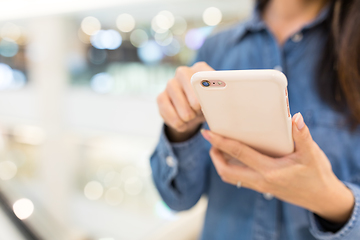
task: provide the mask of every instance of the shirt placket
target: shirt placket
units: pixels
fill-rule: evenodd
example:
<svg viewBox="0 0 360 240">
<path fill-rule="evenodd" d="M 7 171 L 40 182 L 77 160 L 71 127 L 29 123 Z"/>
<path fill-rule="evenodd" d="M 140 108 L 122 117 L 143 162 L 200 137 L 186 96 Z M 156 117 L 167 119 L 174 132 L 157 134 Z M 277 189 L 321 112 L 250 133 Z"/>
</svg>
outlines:
<svg viewBox="0 0 360 240">
<path fill-rule="evenodd" d="M 253 239 L 256 240 L 277 240 L 279 236 L 280 229 L 281 213 L 281 202 L 268 193 L 263 194 L 258 194 L 256 200 L 254 216 Z M 283 54 L 275 39 L 269 31 L 266 31 L 265 43 L 257 49 L 262 49 L 261 53 L 263 57 L 264 61 L 264 68 L 272 69 L 271 68 L 281 71 L 284 71 Z"/>
<path fill-rule="evenodd" d="M 280 226 L 279 221 L 280 223 L 280 204 L 282 203 L 275 198 L 270 199 L 265 197 L 267 195 L 259 194 L 256 199 L 253 230 L 254 235 L 253 240 L 274 240 L 278 239 L 279 233 L 278 229 Z"/>
</svg>

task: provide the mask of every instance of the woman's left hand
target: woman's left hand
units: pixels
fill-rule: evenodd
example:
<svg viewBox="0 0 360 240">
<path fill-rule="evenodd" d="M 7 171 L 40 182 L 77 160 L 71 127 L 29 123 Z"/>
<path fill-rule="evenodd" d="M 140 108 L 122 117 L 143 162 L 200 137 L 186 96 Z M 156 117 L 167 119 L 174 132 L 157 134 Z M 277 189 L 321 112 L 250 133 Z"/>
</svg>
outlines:
<svg viewBox="0 0 360 240">
<path fill-rule="evenodd" d="M 242 143 L 228 138 L 223 137 L 207 130 L 202 130 L 203 137 L 212 144 L 210 155 L 217 171 L 223 181 L 235 185 L 240 181 L 242 187 L 249 188 L 262 193 L 269 193 L 284 201 L 297 205 L 315 213 L 323 218 L 333 222 L 337 222 L 342 223 L 347 221 L 351 215 L 354 204 L 354 198 L 352 193 L 335 175 L 332 170 L 330 162 L 324 153 L 313 140 L 308 128 L 304 122 L 302 115 L 299 113 L 292 118 L 292 131 L 295 144 L 295 152 L 280 158 L 273 158 L 262 154 Z M 224 157 L 223 152 L 240 161 L 245 166 L 230 164 Z"/>
</svg>

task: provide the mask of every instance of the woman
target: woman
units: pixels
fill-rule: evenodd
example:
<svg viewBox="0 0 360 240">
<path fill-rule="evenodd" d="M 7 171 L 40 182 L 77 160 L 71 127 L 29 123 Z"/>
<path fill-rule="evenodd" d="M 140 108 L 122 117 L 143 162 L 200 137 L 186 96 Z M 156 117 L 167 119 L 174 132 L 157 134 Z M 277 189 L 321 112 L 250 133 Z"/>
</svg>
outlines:
<svg viewBox="0 0 360 240">
<path fill-rule="evenodd" d="M 163 199 L 172 209 L 180 211 L 191 208 L 204 193 L 209 201 L 202 236 L 204 240 L 220 239 L 293 240 L 323 239 L 330 240 L 351 240 L 360 239 L 360 55 L 360 0 L 260 0 L 251 19 L 240 25 L 209 38 L 199 52 L 197 61 L 203 61 L 191 67 L 180 67 L 158 98 L 159 110 L 165 124 L 159 143 L 151 159 L 154 180 Z M 198 102 L 190 86 L 190 78 L 193 73 L 205 70 L 255 69 L 274 68 L 283 71 L 287 77 L 290 106 L 293 116 L 293 136 L 295 144 L 295 153 L 276 159 L 264 155 L 239 142 L 222 137 L 207 130 L 199 130 L 207 127 Z M 229 164 L 226 159 L 229 155 L 243 163 L 243 167 Z"/>
</svg>

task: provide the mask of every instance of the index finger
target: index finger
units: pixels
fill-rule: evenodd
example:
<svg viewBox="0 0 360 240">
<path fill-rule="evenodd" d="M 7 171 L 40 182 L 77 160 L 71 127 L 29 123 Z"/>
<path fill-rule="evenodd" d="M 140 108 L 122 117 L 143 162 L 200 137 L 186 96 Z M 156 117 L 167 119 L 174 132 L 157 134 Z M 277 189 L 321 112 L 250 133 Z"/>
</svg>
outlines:
<svg viewBox="0 0 360 240">
<path fill-rule="evenodd" d="M 213 146 L 228 154 L 237 159 L 249 167 L 261 173 L 266 171 L 275 167 L 274 160 L 273 158 L 267 156 L 262 154 L 246 145 L 238 141 L 223 137 L 210 131 L 206 130 L 202 130 L 202 133 L 205 139 L 209 141 Z"/>
<path fill-rule="evenodd" d="M 205 62 L 203 61 L 199 61 L 201 62 L 196 62 L 191 68 L 191 70 L 194 72 L 191 74 L 194 74 L 201 71 L 216 71 Z M 189 87 L 190 86 L 192 92 L 194 93 L 193 89 L 190 83 Z M 199 103 L 197 102 L 197 103 L 200 111 L 200 107 L 201 108 Z M 192 75 L 190 78 L 191 79 Z M 197 99 L 195 100 L 197 101 Z M 195 97 L 195 94 L 194 95 Z"/>
<path fill-rule="evenodd" d="M 198 112 L 201 108 L 198 100 L 193 89 L 192 88 L 190 80 L 192 76 L 195 72 L 189 68 L 187 67 L 179 67 L 176 71 L 175 77 L 179 82 L 180 83 L 188 101 L 192 109 L 196 112 Z"/>
</svg>

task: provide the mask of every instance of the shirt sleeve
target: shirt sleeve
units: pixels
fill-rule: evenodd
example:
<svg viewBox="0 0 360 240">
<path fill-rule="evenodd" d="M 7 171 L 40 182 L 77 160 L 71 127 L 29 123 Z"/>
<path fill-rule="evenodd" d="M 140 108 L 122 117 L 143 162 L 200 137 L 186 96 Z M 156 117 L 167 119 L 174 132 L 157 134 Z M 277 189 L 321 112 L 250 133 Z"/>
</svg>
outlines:
<svg viewBox="0 0 360 240">
<path fill-rule="evenodd" d="M 322 218 L 316 214 L 314 214 L 315 219 L 319 224 L 322 229 L 327 232 L 332 232 L 334 233 L 340 230 L 346 223 L 336 223 L 328 221 L 327 220 Z"/>
<path fill-rule="evenodd" d="M 329 231 L 322 226 L 316 218 L 313 213 L 310 213 L 310 230 L 312 234 L 316 239 L 321 240 L 349 240 L 360 239 L 360 186 L 356 185 L 352 183 L 344 182 L 344 183 L 352 192 L 354 196 L 355 200 L 355 205 L 351 216 L 347 223 L 340 229 L 338 231 L 334 232 Z"/>
<path fill-rule="evenodd" d="M 161 133 L 160 140 L 155 150 L 150 159 L 154 182 L 161 196 L 167 205 L 172 209 L 177 211 L 186 210 L 194 206 L 206 190 L 210 159 L 209 153 L 210 145 L 202 136 L 200 132 L 198 132 L 190 139 L 184 142 L 178 143 L 170 143 L 166 135 L 164 126 Z M 208 127 L 204 123 L 203 128 Z"/>
<path fill-rule="evenodd" d="M 162 198 L 170 208 L 177 211 L 186 210 L 195 205 L 200 198 L 206 191 L 208 180 L 209 168 L 211 161 L 209 154 L 210 145 L 202 136 L 199 131 L 190 139 L 184 142 L 178 143 L 171 143 L 167 138 L 164 125 L 160 135 L 160 139 L 156 148 L 150 159 L 154 182 Z M 208 37 L 198 52 L 195 59 L 192 63 L 203 61 L 209 63 L 210 57 L 207 50 L 212 48 Z M 208 126 L 205 122 L 202 127 L 208 129 Z"/>
</svg>

